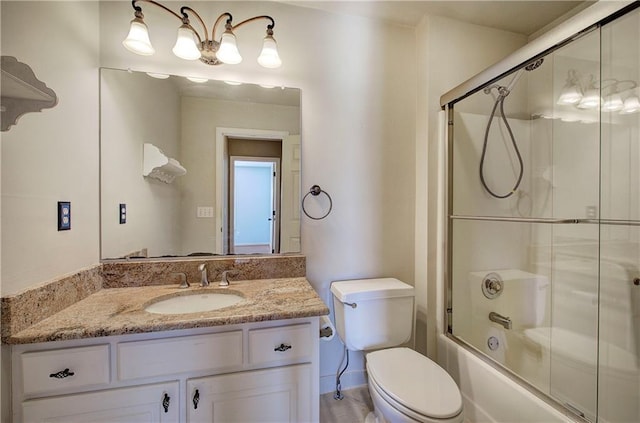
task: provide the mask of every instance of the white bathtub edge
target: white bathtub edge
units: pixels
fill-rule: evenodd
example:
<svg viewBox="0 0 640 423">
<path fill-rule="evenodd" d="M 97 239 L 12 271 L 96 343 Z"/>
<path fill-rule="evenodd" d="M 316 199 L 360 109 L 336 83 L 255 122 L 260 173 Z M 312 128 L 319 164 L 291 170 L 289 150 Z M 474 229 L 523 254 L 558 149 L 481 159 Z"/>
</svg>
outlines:
<svg viewBox="0 0 640 423">
<path fill-rule="evenodd" d="M 473 423 L 511 423 L 515 421 L 523 423 L 555 423 L 576 422 L 571 417 L 562 413 L 518 384 L 451 340 L 445 335 L 441 333 L 438 337 L 438 362 L 454 378 L 460 389 L 463 397 L 466 419 Z"/>
</svg>

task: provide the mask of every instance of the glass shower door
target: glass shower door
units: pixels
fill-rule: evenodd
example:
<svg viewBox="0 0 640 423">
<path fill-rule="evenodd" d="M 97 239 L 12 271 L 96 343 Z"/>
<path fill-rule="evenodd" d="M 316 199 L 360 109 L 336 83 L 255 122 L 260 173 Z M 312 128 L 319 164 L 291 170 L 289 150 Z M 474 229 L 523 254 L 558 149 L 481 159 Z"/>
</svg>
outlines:
<svg viewBox="0 0 640 423">
<path fill-rule="evenodd" d="M 602 77 L 603 83 L 602 132 L 602 156 L 600 284 L 599 403 L 599 420 L 607 423 L 640 422 L 640 354 L 640 206 L 640 106 L 638 86 L 640 79 L 640 11 L 635 11 L 602 27 Z"/>
<path fill-rule="evenodd" d="M 449 221 L 449 254 L 451 333 L 503 368 L 555 400 L 574 413 L 595 421 L 597 415 L 599 254 L 600 147 L 599 102 L 568 102 L 563 96 L 576 83 L 585 94 L 600 80 L 600 31 L 593 31 L 538 60 L 533 60 L 522 69 L 455 103 L 450 113 L 453 126 L 449 149 L 451 154 Z"/>
</svg>

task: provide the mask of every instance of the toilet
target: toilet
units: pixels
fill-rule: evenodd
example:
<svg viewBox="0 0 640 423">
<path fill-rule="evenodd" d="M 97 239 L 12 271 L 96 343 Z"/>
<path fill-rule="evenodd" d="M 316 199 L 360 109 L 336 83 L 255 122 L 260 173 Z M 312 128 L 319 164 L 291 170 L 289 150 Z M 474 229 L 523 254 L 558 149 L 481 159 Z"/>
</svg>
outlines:
<svg viewBox="0 0 640 423">
<path fill-rule="evenodd" d="M 446 371 L 430 359 L 408 348 L 398 347 L 410 340 L 414 315 L 414 287 L 393 278 L 379 278 L 341 281 L 336 281 L 331 284 L 335 314 L 336 330 L 348 350 L 365 352 L 369 392 L 374 405 L 374 412 L 367 416 L 366 423 L 408 423 L 413 422 L 436 423 L 463 423 L 462 399 L 457 385 Z"/>
</svg>

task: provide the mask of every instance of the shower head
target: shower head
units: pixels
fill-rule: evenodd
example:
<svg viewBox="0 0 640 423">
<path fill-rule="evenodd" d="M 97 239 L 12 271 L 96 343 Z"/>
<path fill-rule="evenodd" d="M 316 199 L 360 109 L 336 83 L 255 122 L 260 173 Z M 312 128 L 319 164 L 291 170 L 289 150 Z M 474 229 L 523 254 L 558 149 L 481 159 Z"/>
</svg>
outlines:
<svg viewBox="0 0 640 423">
<path fill-rule="evenodd" d="M 521 77 L 525 70 L 528 71 L 532 71 L 538 68 L 543 64 L 544 58 L 540 58 L 535 61 L 530 63 L 516 71 L 513 78 L 507 86 L 503 86 L 495 84 L 484 88 L 484 93 L 489 94 L 493 88 L 496 88 L 502 97 L 507 97 L 513 89 Z"/>
<path fill-rule="evenodd" d="M 534 70 L 541 66 L 544 60 L 544 58 L 541 58 L 525 66 L 524 70 L 530 71 Z"/>
<path fill-rule="evenodd" d="M 525 70 L 528 71 L 532 71 L 538 68 L 543 64 L 544 58 L 539 59 L 530 63 L 523 68 L 519 69 L 509 84 L 506 88 L 507 94 L 510 93 L 517 83 Z"/>
</svg>

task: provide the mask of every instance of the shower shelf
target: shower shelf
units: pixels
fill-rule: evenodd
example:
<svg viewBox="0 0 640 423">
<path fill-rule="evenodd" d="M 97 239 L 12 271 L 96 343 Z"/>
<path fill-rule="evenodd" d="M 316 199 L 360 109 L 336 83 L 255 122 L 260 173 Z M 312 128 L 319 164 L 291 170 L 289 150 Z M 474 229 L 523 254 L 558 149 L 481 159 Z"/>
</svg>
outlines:
<svg viewBox="0 0 640 423">
<path fill-rule="evenodd" d="M 538 223 L 561 224 L 599 223 L 597 219 L 587 219 L 565 218 L 535 218 L 513 217 L 485 216 L 450 215 L 450 219 L 455 220 L 465 220 L 488 221 L 510 222 L 529 223 Z"/>
<path fill-rule="evenodd" d="M 589 219 L 567 218 L 535 218 L 513 217 L 485 216 L 452 215 L 448 217 L 452 220 L 464 220 L 487 221 L 505 222 L 528 223 L 566 224 L 599 224 L 629 226 L 640 226 L 640 220 L 629 220 L 607 219 Z"/>
</svg>

